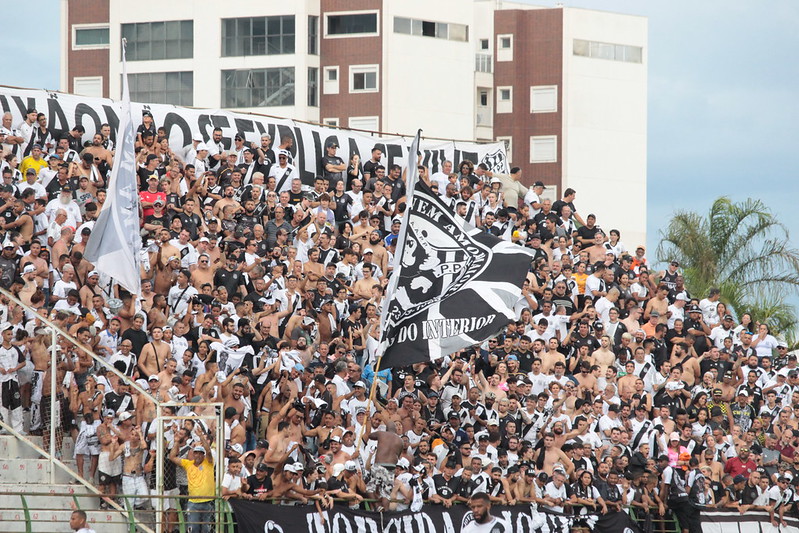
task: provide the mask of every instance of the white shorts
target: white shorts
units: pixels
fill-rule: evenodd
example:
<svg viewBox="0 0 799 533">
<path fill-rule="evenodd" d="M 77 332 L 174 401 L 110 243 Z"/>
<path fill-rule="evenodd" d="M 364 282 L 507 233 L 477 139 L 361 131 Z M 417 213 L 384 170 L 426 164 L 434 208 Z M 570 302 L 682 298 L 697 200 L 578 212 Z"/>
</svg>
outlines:
<svg viewBox="0 0 799 533">
<path fill-rule="evenodd" d="M 124 495 L 135 496 L 133 503 L 134 506 L 141 506 L 147 503 L 149 495 L 149 490 L 144 476 L 142 475 L 135 476 L 127 475 L 122 475 L 122 491 Z M 140 499 L 139 496 L 143 496 Z"/>
<path fill-rule="evenodd" d="M 34 371 L 34 366 L 32 362 L 28 360 L 23 368 L 17 371 L 18 377 L 18 381 L 20 385 L 26 385 L 31 383 L 32 376 Z"/>
<path fill-rule="evenodd" d="M 177 498 L 168 498 L 164 500 L 164 510 L 175 510 L 178 508 L 177 503 Z M 175 487 L 177 488 L 172 489 L 164 490 L 163 495 L 168 496 L 179 496 L 179 488 Z"/>
</svg>

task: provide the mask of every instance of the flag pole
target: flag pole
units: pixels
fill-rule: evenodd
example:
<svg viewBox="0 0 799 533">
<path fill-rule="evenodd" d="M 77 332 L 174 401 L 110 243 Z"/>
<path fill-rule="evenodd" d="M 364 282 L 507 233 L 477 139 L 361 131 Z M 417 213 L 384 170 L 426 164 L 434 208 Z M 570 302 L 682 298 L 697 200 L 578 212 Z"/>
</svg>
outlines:
<svg viewBox="0 0 799 533">
<path fill-rule="evenodd" d="M 401 225 L 400 231 L 397 238 L 397 247 L 393 258 L 392 273 L 384 298 L 384 303 L 381 315 L 380 326 L 380 341 L 378 345 L 373 373 L 373 378 L 366 406 L 366 417 L 364 425 L 361 429 L 358 441 L 361 444 L 366 425 L 371 418 L 371 409 L 376 393 L 376 388 L 381 365 L 387 342 L 385 335 L 389 304 L 391 300 L 389 296 L 393 296 L 397 288 L 401 265 L 401 259 L 405 246 L 405 239 L 407 232 L 407 223 Z M 417 161 L 421 134 L 422 129 L 418 129 L 409 149 L 406 173 L 406 214 L 412 201 L 418 177 Z"/>
</svg>

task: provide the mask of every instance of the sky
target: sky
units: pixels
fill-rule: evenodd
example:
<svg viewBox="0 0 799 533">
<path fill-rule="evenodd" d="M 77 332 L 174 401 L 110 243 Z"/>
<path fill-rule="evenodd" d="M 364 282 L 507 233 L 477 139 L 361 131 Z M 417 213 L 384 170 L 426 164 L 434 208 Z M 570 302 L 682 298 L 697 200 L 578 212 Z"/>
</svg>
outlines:
<svg viewBox="0 0 799 533">
<path fill-rule="evenodd" d="M 764 201 L 787 227 L 793 244 L 799 247 L 799 209 L 795 208 L 799 191 L 799 150 L 794 146 L 799 135 L 799 106 L 794 99 L 799 77 L 795 56 L 799 46 L 799 3 L 795 0 L 774 0 L 770 2 L 731 0 L 672 0 L 668 2 L 652 0 L 562 0 L 564 5 L 646 16 L 649 22 L 648 199 L 648 254 L 652 260 L 661 232 L 674 210 L 685 209 L 706 213 L 715 198 L 724 194 L 737 201 L 751 197 Z M 5 5 L 0 27 L 3 35 L 17 35 L 20 22 L 35 16 L 35 27 L 26 29 L 27 38 L 5 40 L 0 84 L 37 88 L 59 89 L 59 0 L 35 0 Z M 555 6 L 555 2 L 536 1 L 530 3 Z"/>
</svg>

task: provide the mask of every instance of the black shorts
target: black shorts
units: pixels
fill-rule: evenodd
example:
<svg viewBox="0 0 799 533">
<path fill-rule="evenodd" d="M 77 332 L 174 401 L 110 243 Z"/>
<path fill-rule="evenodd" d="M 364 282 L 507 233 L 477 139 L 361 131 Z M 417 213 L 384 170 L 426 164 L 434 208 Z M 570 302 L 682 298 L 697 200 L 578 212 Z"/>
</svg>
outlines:
<svg viewBox="0 0 799 533">
<path fill-rule="evenodd" d="M 121 482 L 121 474 L 116 476 L 111 476 L 100 471 L 98 471 L 98 480 L 101 485 L 119 485 Z"/>
</svg>

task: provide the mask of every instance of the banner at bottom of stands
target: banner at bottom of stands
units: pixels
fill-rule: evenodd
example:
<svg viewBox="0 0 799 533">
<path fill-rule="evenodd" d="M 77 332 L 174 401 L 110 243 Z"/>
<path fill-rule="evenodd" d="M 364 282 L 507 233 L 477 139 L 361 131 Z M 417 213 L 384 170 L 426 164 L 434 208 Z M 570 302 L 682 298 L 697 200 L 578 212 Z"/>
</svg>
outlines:
<svg viewBox="0 0 799 533">
<path fill-rule="evenodd" d="M 722 511 L 709 510 L 701 512 L 702 533 L 799 533 L 799 519 L 785 517 L 786 526 L 774 527 L 769 520 L 769 513 L 764 511 L 747 511 L 743 516 L 737 511 Z"/>
<path fill-rule="evenodd" d="M 310 533 L 466 533 L 476 530 L 471 511 L 464 505 L 457 505 L 447 509 L 442 506 L 425 505 L 420 512 L 407 511 L 382 513 L 353 510 L 339 506 L 321 513 L 308 506 L 283 506 L 266 503 L 231 499 L 230 503 L 234 511 L 239 533 L 288 533 L 296 531 L 306 531 Z M 573 522 L 569 517 L 539 513 L 525 506 L 493 506 L 490 513 L 499 519 L 489 533 L 530 533 L 544 531 L 551 533 L 568 533 Z M 639 529 L 625 512 L 617 512 L 602 516 L 593 528 L 604 533 L 640 533 Z"/>
</svg>

